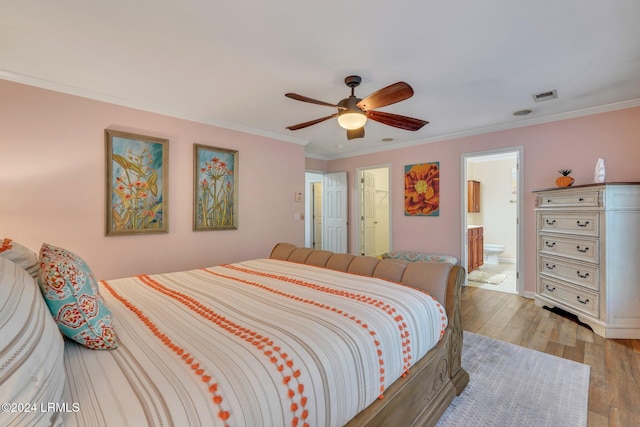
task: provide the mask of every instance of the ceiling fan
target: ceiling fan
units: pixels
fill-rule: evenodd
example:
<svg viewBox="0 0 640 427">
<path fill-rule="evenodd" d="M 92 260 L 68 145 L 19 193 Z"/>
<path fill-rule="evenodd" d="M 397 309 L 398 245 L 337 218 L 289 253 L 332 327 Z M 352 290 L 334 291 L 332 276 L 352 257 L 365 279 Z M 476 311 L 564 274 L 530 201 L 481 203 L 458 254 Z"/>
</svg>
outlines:
<svg viewBox="0 0 640 427">
<path fill-rule="evenodd" d="M 347 130 L 347 139 L 363 138 L 365 134 L 364 125 L 368 119 L 401 129 L 412 131 L 417 131 L 429 122 L 415 118 L 384 112 L 374 111 L 374 109 L 393 104 L 410 98 L 414 93 L 412 88 L 406 82 L 398 82 L 377 91 L 362 99 L 358 98 L 354 95 L 354 90 L 361 82 L 361 77 L 353 75 L 345 77 L 345 84 L 351 88 L 351 95 L 335 104 L 328 103 L 293 93 L 286 93 L 285 97 L 304 102 L 336 108 L 338 112 L 328 116 L 286 127 L 290 130 L 298 130 L 338 116 L 338 124 Z"/>
</svg>

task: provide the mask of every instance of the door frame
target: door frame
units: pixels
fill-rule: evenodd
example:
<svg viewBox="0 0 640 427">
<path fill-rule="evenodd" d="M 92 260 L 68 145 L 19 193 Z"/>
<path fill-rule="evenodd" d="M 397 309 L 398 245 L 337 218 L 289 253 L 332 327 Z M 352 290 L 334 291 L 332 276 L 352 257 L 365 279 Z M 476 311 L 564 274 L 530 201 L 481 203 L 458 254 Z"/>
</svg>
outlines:
<svg viewBox="0 0 640 427">
<path fill-rule="evenodd" d="M 322 195 L 323 181 L 309 181 L 310 204 L 307 216 L 309 220 L 308 235 L 305 236 L 305 240 L 310 240 L 306 246 L 315 249 L 322 249 L 322 222 L 320 226 L 320 232 L 316 234 L 317 228 L 317 213 L 320 212 L 320 220 L 322 221 L 323 205 L 323 197 Z M 320 198 L 317 208 L 316 203 L 318 196 L 315 194 L 319 186 Z"/>
<path fill-rule="evenodd" d="M 356 168 L 356 206 L 356 244 L 352 251 L 352 253 L 360 255 L 362 244 L 363 223 L 362 219 L 364 211 L 361 201 L 362 201 L 362 186 L 361 179 L 365 171 L 379 169 L 387 169 L 388 181 L 388 195 L 390 203 L 388 209 L 388 230 L 389 250 L 392 250 L 392 226 L 393 222 L 392 217 L 392 198 L 391 171 L 392 167 L 390 163 L 376 165 Z"/>
<path fill-rule="evenodd" d="M 310 240 L 313 233 L 312 227 L 314 226 L 313 221 L 313 199 L 312 201 L 313 193 L 312 188 L 313 184 L 318 182 L 322 184 L 324 172 L 312 170 L 305 170 L 305 183 L 306 187 L 305 196 L 305 219 L 304 217 L 305 225 L 305 247 L 312 247 L 314 243 Z"/>
<path fill-rule="evenodd" d="M 461 264 L 466 270 L 468 263 L 468 234 L 467 211 L 468 198 L 467 175 L 467 160 L 471 158 L 510 153 L 517 153 L 517 192 L 516 203 L 517 207 L 516 242 L 517 253 L 516 258 L 516 269 L 517 273 L 516 284 L 517 294 L 524 297 L 524 279 L 525 275 L 524 250 L 524 205 L 523 201 L 524 181 L 524 145 L 473 152 L 461 153 L 461 180 L 460 184 L 461 204 Z M 465 274 L 465 286 L 467 283 L 467 278 Z"/>
</svg>

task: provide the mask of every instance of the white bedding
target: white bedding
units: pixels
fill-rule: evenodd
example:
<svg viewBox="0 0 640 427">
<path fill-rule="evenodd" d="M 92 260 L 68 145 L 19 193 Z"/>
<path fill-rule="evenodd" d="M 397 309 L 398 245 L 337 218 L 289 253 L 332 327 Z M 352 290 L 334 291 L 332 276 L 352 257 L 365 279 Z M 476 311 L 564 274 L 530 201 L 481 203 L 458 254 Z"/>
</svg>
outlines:
<svg viewBox="0 0 640 427">
<path fill-rule="evenodd" d="M 425 293 L 383 280 L 273 259 L 261 259 L 197 270 L 100 282 L 100 291 L 113 315 L 119 348 L 111 351 L 90 350 L 67 340 L 65 351 L 66 384 L 65 397 L 68 407 L 64 423 L 69 426 L 304 426 L 342 426 L 381 395 L 381 391 L 390 385 L 437 343 L 448 323 L 443 306 Z"/>
</svg>

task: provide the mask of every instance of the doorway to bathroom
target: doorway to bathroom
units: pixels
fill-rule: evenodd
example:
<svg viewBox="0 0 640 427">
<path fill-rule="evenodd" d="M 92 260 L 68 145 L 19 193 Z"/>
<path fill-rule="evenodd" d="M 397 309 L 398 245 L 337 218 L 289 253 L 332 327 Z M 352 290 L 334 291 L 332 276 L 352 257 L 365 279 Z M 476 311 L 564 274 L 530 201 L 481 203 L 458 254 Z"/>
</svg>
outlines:
<svg viewBox="0 0 640 427">
<path fill-rule="evenodd" d="M 522 208 L 521 197 L 523 185 L 523 171 L 522 166 L 523 147 L 517 147 L 462 154 L 462 233 L 462 263 L 467 269 L 467 285 L 479 287 L 490 290 L 523 295 L 522 248 Z"/>
</svg>

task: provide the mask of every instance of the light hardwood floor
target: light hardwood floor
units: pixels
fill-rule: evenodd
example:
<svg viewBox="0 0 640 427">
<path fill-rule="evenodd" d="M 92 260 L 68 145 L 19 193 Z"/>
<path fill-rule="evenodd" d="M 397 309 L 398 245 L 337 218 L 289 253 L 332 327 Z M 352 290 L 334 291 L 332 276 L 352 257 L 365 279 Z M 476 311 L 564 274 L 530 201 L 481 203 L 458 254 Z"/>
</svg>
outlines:
<svg viewBox="0 0 640 427">
<path fill-rule="evenodd" d="M 462 294 L 462 323 L 465 330 L 590 365 L 590 380 L 588 410 L 588 427 L 633 427 L 640 426 L 640 340 L 619 340 L 605 339 L 573 321 L 535 305 L 533 300 L 516 295 L 492 291 L 474 287 L 464 287 Z"/>
</svg>

